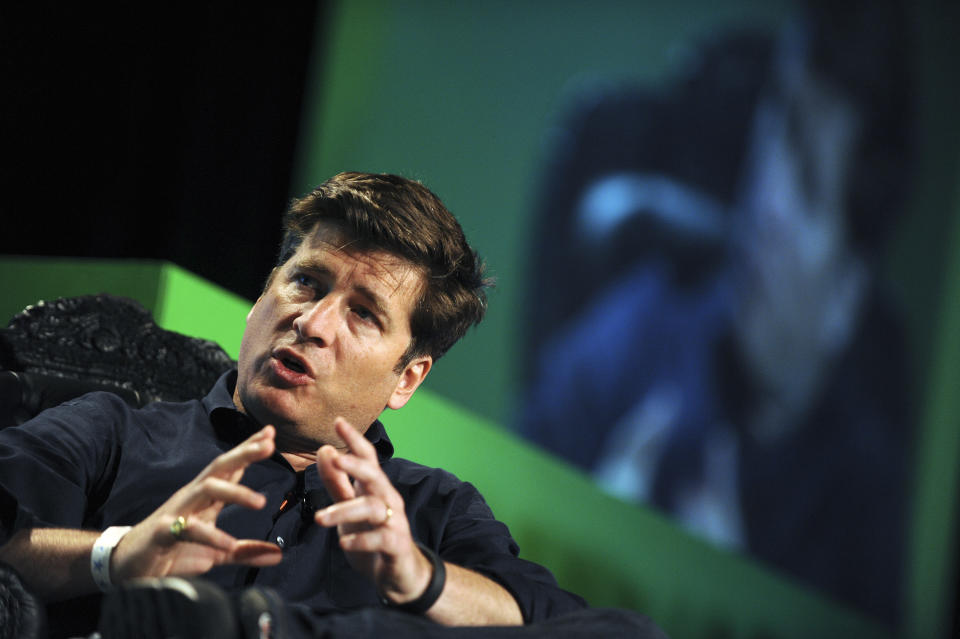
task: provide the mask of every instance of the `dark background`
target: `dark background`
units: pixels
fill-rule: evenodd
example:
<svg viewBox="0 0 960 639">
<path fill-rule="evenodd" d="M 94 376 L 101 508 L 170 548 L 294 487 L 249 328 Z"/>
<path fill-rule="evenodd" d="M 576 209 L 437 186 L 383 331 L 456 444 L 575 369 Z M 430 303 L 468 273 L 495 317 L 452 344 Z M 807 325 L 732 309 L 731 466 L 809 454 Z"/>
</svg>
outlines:
<svg viewBox="0 0 960 639">
<path fill-rule="evenodd" d="M 3 88 L 0 104 L 0 220 L 0 254 L 168 259 L 249 299 L 256 299 L 261 282 L 271 266 L 280 233 L 279 220 L 287 200 L 305 79 L 321 4 L 307 1 L 272 5 L 207 3 L 180 10 L 136 5 L 93 7 L 83 4 L 3 6 L 0 10 L 0 74 Z"/>
</svg>

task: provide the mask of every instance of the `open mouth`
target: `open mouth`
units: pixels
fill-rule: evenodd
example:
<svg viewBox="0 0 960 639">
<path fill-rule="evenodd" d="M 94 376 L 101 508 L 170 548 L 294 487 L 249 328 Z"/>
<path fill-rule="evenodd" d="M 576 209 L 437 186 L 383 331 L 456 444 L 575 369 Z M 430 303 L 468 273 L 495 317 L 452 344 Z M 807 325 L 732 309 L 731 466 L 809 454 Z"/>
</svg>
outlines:
<svg viewBox="0 0 960 639">
<path fill-rule="evenodd" d="M 298 373 L 306 373 L 305 367 L 298 361 L 289 357 L 284 357 L 280 360 L 286 367 Z"/>
</svg>

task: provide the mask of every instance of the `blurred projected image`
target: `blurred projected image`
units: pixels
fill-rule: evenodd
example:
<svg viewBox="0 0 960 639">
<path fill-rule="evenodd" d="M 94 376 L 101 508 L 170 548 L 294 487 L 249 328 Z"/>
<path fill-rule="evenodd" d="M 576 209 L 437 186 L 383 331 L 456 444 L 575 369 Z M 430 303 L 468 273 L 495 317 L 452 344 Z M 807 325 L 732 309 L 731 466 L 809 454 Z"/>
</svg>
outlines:
<svg viewBox="0 0 960 639">
<path fill-rule="evenodd" d="M 879 260 L 907 193 L 910 147 L 906 49 L 896 15 L 873 7 L 867 15 L 845 9 L 812 11 L 779 34 L 722 33 L 700 43 L 688 66 L 666 88 L 595 88 L 580 95 L 555 137 L 536 218 L 537 249 L 530 290 L 525 392 L 519 427 L 526 436 L 587 470 L 613 494 L 663 509 L 689 530 L 725 546 L 749 552 L 804 583 L 892 623 L 898 618 L 911 441 L 909 375 L 901 322 L 885 295 Z"/>
</svg>

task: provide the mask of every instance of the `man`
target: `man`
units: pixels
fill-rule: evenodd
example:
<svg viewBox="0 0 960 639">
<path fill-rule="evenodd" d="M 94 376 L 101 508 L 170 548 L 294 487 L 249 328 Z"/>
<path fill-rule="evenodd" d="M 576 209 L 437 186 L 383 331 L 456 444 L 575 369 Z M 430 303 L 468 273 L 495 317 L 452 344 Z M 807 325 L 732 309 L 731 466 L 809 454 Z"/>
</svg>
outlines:
<svg viewBox="0 0 960 639">
<path fill-rule="evenodd" d="M 418 183 L 394 176 L 347 173 L 336 176 L 290 206 L 280 256 L 247 320 L 236 372 L 225 374 L 206 398 L 181 404 L 159 403 L 135 411 L 111 394 L 92 394 L 45 412 L 27 424 L 0 432 L 0 492 L 5 543 L 0 553 L 45 600 L 86 602 L 52 618 L 65 634 L 88 632 L 93 621 L 88 595 L 121 586 L 114 603 L 135 601 L 139 588 L 209 588 L 197 581 L 135 582 L 135 578 L 202 575 L 213 584 L 237 591 L 253 586 L 267 595 L 278 592 L 286 603 L 283 622 L 291 635 L 310 633 L 332 613 L 378 607 L 396 608 L 447 625 L 508 625 L 541 620 L 585 606 L 581 599 L 560 589 L 546 569 L 521 560 L 505 526 L 495 520 L 476 489 L 444 472 L 392 457 L 393 448 L 377 418 L 385 406 L 397 410 L 407 402 L 439 358 L 485 313 L 485 281 L 480 262 L 455 219 L 432 193 Z M 134 614 L 114 605 L 111 614 Z M 181 616 L 162 623 L 191 622 Z"/>
</svg>

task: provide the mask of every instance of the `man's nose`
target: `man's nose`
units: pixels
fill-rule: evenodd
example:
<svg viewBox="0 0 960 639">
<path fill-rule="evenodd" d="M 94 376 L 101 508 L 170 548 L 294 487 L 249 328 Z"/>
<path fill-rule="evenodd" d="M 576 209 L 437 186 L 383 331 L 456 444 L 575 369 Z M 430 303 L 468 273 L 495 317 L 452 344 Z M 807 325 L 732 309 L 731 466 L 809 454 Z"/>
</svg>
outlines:
<svg viewBox="0 0 960 639">
<path fill-rule="evenodd" d="M 317 341 L 325 345 L 331 345 L 335 339 L 340 320 L 337 304 L 333 296 L 327 296 L 319 300 L 312 302 L 301 310 L 300 314 L 293 321 L 294 328 L 300 338 L 305 341 Z"/>
</svg>

